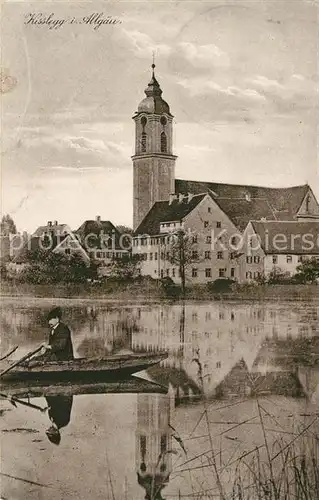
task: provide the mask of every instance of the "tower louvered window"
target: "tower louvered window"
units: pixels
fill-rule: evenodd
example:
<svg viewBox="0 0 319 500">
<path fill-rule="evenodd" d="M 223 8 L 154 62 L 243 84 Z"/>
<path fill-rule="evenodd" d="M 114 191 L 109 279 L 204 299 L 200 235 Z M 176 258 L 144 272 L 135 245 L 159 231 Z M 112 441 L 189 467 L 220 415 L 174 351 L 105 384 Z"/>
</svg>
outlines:
<svg viewBox="0 0 319 500">
<path fill-rule="evenodd" d="M 141 150 L 142 152 L 146 152 L 146 148 L 147 136 L 145 132 L 143 132 L 141 136 Z"/>
<path fill-rule="evenodd" d="M 167 137 L 164 131 L 163 133 L 162 131 L 161 136 L 161 152 L 167 152 Z"/>
</svg>

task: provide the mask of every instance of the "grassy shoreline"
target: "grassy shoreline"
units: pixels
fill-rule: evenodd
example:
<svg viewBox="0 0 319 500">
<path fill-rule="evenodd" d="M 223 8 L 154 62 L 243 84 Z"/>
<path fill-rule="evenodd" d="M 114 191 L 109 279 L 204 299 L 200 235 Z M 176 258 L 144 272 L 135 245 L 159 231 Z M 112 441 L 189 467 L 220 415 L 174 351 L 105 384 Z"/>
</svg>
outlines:
<svg viewBox="0 0 319 500">
<path fill-rule="evenodd" d="M 1 282 L 0 295 L 2 299 L 40 299 L 50 300 L 54 299 L 69 300 L 80 300 L 111 302 L 124 302 L 128 303 L 176 301 L 182 300 L 182 298 L 165 295 L 156 283 L 112 283 L 108 285 L 73 284 L 69 285 L 64 284 L 50 285 L 33 285 L 22 283 Z M 237 290 L 222 292 L 210 292 L 205 285 L 189 287 L 185 297 L 185 301 L 197 301 L 201 302 L 214 301 L 310 301 L 319 300 L 319 285 L 279 285 L 239 286 Z"/>
</svg>

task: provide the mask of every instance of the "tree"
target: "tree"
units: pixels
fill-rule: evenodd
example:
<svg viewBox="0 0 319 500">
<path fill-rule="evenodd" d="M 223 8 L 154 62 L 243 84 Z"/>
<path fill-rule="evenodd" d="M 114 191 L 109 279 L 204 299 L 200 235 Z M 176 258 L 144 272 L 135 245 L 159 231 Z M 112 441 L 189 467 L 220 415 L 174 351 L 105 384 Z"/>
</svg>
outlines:
<svg viewBox="0 0 319 500">
<path fill-rule="evenodd" d="M 7 236 L 11 234 L 15 234 L 17 233 L 17 229 L 12 217 L 8 214 L 2 217 L 0 225 L 0 232 L 2 236 Z"/>
<path fill-rule="evenodd" d="M 274 266 L 267 278 L 267 282 L 270 284 L 282 284 L 287 283 L 287 279 L 288 281 L 290 276 L 289 272 L 284 272 L 281 268 Z"/>
<path fill-rule="evenodd" d="M 115 227 L 117 228 L 116 229 L 120 234 L 119 244 L 121 248 L 122 249 L 131 251 L 132 247 L 132 241 L 134 232 L 133 229 L 127 226 L 123 225 L 119 225 Z"/>
<path fill-rule="evenodd" d="M 295 280 L 301 283 L 314 283 L 319 280 L 319 261 L 315 258 L 311 258 L 313 259 L 308 259 L 303 262 L 297 266 L 297 272 L 294 276 Z"/>
<path fill-rule="evenodd" d="M 120 258 L 114 259 L 109 266 L 109 276 L 116 279 L 126 281 L 131 281 L 137 278 L 140 274 L 140 266 L 141 256 L 136 254 L 132 255 L 133 254 L 125 254 Z"/>
<path fill-rule="evenodd" d="M 117 225 L 116 228 L 117 230 L 120 234 L 124 234 L 133 235 L 133 229 L 127 226 L 123 225 Z"/>
<path fill-rule="evenodd" d="M 39 249 L 39 250 L 28 252 L 26 259 L 28 264 L 21 274 L 21 280 L 30 283 L 44 283 L 48 284 L 61 283 L 80 283 L 85 282 L 90 278 L 95 277 L 96 271 L 95 267 L 88 266 L 78 254 L 74 254 L 69 256 L 60 253 L 56 253 Z"/>
<path fill-rule="evenodd" d="M 189 234 L 190 233 L 186 234 L 184 230 L 180 230 L 173 234 L 173 241 L 169 248 L 169 256 L 168 260 L 173 264 L 178 266 L 181 281 L 182 295 L 185 296 L 186 284 L 186 276 L 187 270 L 191 264 L 199 261 L 199 256 L 196 250 L 194 250 L 193 235 Z"/>
</svg>

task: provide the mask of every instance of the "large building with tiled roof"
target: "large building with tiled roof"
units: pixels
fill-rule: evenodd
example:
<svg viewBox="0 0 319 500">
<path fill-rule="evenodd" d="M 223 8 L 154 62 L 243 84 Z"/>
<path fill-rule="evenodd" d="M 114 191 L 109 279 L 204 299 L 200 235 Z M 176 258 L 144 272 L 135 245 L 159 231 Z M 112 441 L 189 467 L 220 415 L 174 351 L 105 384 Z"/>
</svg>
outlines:
<svg viewBox="0 0 319 500">
<path fill-rule="evenodd" d="M 134 177 L 133 184 L 134 196 L 133 219 L 135 235 L 133 253 L 143 253 L 142 274 L 149 274 L 154 277 L 170 276 L 177 281 L 176 269 L 169 265 L 168 259 L 159 257 L 167 254 L 167 249 L 172 233 L 182 229 L 199 233 L 194 242 L 194 249 L 200 257 L 198 265 L 189 270 L 190 278 L 195 281 L 202 281 L 224 277 L 239 278 L 237 270 L 238 264 L 231 257 L 234 253 L 231 249 L 225 250 L 207 247 L 207 242 L 213 239 L 207 234 L 207 229 L 216 232 L 222 229 L 228 236 L 228 243 L 235 236 L 242 235 L 250 221 L 312 221 L 319 220 L 319 205 L 309 184 L 280 188 L 175 179 L 175 159 L 172 142 L 173 132 L 172 116 L 169 105 L 162 99 L 162 91 L 154 73 L 153 63 L 152 78 L 145 92 L 146 96 L 141 102 L 133 118 L 135 122 L 135 153 L 132 158 Z M 210 263 L 204 256 L 209 255 Z"/>
<path fill-rule="evenodd" d="M 314 220 L 284 221 L 250 221 L 246 228 L 243 236 L 244 254 L 241 259 L 242 264 L 240 273 L 241 275 L 240 281 L 250 281 L 260 277 L 267 277 L 272 272 L 293 276 L 296 272 L 299 265 L 306 260 L 319 259 L 319 219 Z"/>
</svg>

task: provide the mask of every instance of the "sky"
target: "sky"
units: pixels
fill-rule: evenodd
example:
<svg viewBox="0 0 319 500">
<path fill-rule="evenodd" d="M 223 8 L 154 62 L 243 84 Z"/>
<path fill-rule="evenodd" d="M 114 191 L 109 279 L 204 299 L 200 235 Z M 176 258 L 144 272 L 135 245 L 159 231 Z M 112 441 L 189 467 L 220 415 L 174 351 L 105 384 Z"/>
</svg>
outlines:
<svg viewBox="0 0 319 500">
<path fill-rule="evenodd" d="M 8 1 L 2 5 L 1 22 L 2 44 L 1 68 L 2 80 L 1 140 L 2 214 L 10 213 L 19 229 L 31 232 L 49 220 L 57 220 L 76 229 L 86 220 L 99 216 L 116 224 L 132 225 L 132 160 L 134 137 L 133 116 L 151 76 L 152 53 L 155 53 L 156 75 L 174 117 L 174 152 L 178 157 L 176 168 L 176 178 L 243 184 L 286 186 L 309 183 L 319 199 L 318 152 L 318 43 L 318 25 L 319 3 L 315 0 L 246 0 L 198 1 L 192 2 L 158 1 L 122 2 L 22 2 Z M 98 25 L 80 21 L 95 13 L 100 15 L 99 19 L 113 18 L 117 23 Z M 34 20 L 45 20 L 50 15 L 51 24 L 35 24 Z M 62 26 L 52 24 L 63 20 Z"/>
</svg>

